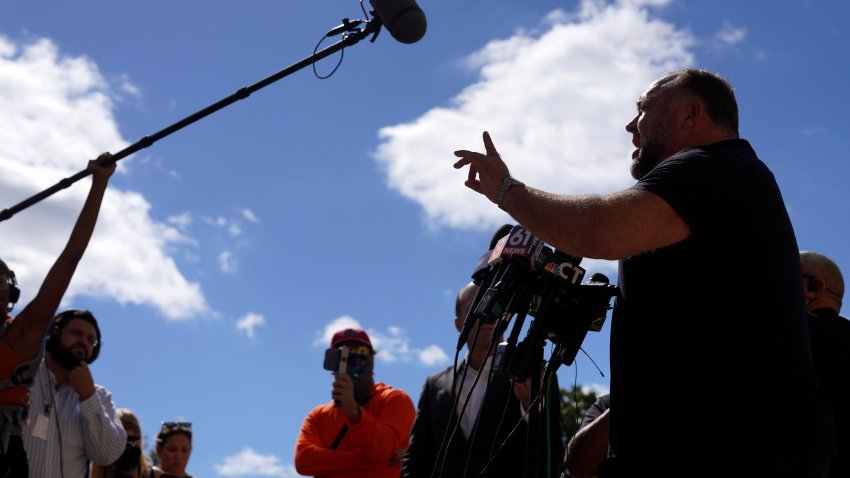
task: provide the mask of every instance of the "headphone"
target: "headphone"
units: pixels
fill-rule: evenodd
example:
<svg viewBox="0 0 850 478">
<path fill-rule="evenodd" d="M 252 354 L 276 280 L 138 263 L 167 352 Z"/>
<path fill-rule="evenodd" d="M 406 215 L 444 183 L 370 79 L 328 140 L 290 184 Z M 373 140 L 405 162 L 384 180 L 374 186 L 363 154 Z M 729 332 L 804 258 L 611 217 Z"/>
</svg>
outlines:
<svg viewBox="0 0 850 478">
<path fill-rule="evenodd" d="M 101 346 L 101 333 L 96 320 L 91 312 L 87 310 L 80 310 L 72 309 L 61 312 L 54 317 L 47 336 L 45 347 L 47 351 L 53 353 L 61 348 L 61 333 L 65 326 L 73 319 L 81 319 L 93 325 L 95 329 L 97 337 L 97 341 L 94 345 L 91 355 L 86 361 L 89 364 L 93 363 L 99 354 Z"/>
<path fill-rule="evenodd" d="M 0 272 L 6 272 L 6 282 L 8 286 L 8 303 L 5 305 L 7 313 L 11 312 L 20 297 L 20 290 L 17 285 L 17 281 L 14 272 L 0 259 Z"/>
</svg>

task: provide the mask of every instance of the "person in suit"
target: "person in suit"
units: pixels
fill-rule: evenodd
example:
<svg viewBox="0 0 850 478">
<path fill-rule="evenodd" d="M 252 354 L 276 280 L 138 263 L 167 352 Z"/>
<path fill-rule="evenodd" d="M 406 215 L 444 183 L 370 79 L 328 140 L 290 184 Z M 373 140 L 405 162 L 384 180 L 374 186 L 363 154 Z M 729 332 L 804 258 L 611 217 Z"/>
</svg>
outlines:
<svg viewBox="0 0 850 478">
<path fill-rule="evenodd" d="M 403 459 L 402 478 L 434 477 L 453 478 L 481 476 L 486 467 L 486 476 L 492 478 L 525 476 L 526 452 L 528 440 L 528 425 L 524 413 L 529 408 L 530 382 L 515 384 L 505 377 L 493 375 L 488 382 L 493 354 L 490 345 L 494 333 L 493 324 L 475 323 L 467 341 L 468 355 L 458 367 L 456 392 L 459 397 L 453 410 L 453 396 L 454 370 L 450 367 L 428 377 L 422 391 L 408 449 Z M 557 465 L 553 465 L 563 454 L 559 415 L 560 397 L 557 382 L 549 389 L 555 391 L 548 401 L 546 409 L 549 410 L 551 455 L 546 456 L 545 439 L 541 438 L 539 466 L 540 476 L 557 476 Z M 455 326 L 459 332 L 478 288 L 475 284 L 469 283 L 459 292 L 456 302 Z M 469 366 L 464 378 L 463 369 Z M 475 378 L 480 372 L 480 377 L 475 384 Z M 554 463 L 549 468 L 547 462 Z"/>
<path fill-rule="evenodd" d="M 830 466 L 829 478 L 850 477 L 850 322 L 840 314 L 845 288 L 843 276 L 839 267 L 834 261 L 825 255 L 810 251 L 801 251 L 800 255 L 804 297 L 808 321 L 813 363 L 820 385 L 832 407 L 836 425 L 834 448 Z"/>
</svg>

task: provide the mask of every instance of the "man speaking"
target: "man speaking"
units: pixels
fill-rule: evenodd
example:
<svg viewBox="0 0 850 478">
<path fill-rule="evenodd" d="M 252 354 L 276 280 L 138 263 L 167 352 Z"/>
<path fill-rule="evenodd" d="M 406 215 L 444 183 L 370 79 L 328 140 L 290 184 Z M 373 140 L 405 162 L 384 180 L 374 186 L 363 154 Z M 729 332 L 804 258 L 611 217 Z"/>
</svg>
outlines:
<svg viewBox="0 0 850 478">
<path fill-rule="evenodd" d="M 534 189 L 512 178 L 488 134 L 484 134 L 485 153 L 457 150 L 455 168 L 469 167 L 466 185 L 500 206 L 536 236 L 568 254 L 592 258 L 619 259 L 620 298 L 616 302 L 611 331 L 611 399 L 610 440 L 618 476 L 823 477 L 829 460 L 834 418 L 814 376 L 803 301 L 798 250 L 793 230 L 774 176 L 738 134 L 738 111 L 733 89 L 725 79 L 704 70 L 686 69 L 663 75 L 637 101 L 637 115 L 625 126 L 635 147 L 630 169 L 637 182 L 632 188 L 608 195 L 562 196 Z"/>
</svg>

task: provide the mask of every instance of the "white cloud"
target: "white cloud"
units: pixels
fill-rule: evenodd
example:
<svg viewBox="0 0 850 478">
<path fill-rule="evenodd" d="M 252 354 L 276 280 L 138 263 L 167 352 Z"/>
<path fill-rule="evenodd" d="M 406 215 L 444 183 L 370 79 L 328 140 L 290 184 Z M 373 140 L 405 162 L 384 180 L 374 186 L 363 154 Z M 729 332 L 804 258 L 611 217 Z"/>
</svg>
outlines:
<svg viewBox="0 0 850 478">
<path fill-rule="evenodd" d="M 586 394 L 592 391 L 598 396 L 604 395 L 610 393 L 610 388 L 606 385 L 593 382 L 589 384 L 583 385 L 581 387 L 582 392 Z"/>
<path fill-rule="evenodd" d="M 257 327 L 266 326 L 265 316 L 251 312 L 236 321 L 236 329 L 246 334 L 249 338 L 254 339 L 255 337 L 255 330 Z"/>
<path fill-rule="evenodd" d="M 166 222 L 175 226 L 182 230 L 184 230 L 189 227 L 192 223 L 192 217 L 190 213 L 186 212 L 178 215 L 169 216 L 166 220 Z"/>
<path fill-rule="evenodd" d="M 126 74 L 121 74 L 118 80 L 119 82 L 119 88 L 124 92 L 132 96 L 137 98 L 141 98 L 142 92 L 140 88 L 131 82 L 130 77 Z"/>
<path fill-rule="evenodd" d="M 248 209 L 243 209 L 241 212 L 243 217 L 248 221 L 255 224 L 260 222 L 259 221 L 254 212 Z"/>
<path fill-rule="evenodd" d="M 255 214 L 250 209 L 241 209 L 237 217 L 226 217 L 222 216 L 212 217 L 204 217 L 203 220 L 206 224 L 219 228 L 227 232 L 230 236 L 235 238 L 241 236 L 243 232 L 242 227 L 242 220 L 248 221 L 250 223 L 258 225 L 259 221 Z"/>
<path fill-rule="evenodd" d="M 346 328 L 363 329 L 357 320 L 347 315 L 343 315 L 333 320 L 324 326 L 322 331 L 317 339 L 313 343 L 313 347 L 328 347 L 334 334 L 338 331 Z"/>
<path fill-rule="evenodd" d="M 114 94 L 94 63 L 85 57 L 64 56 L 49 39 L 36 39 L 20 46 L 0 35 L 0 145 L 0 202 L 13 205 L 83 169 L 87 160 L 106 150 L 116 151 L 129 144 L 121 137 L 112 111 Z M 199 284 L 186 280 L 167 252 L 172 245 L 193 242 L 175 227 L 151 219 L 149 202 L 137 192 L 119 190 L 113 185 L 107 190 L 96 231 L 66 295 L 66 303 L 79 294 L 109 298 L 123 304 L 151 305 L 169 319 L 183 319 L 209 312 Z M 89 178 L 29 208 L 2 224 L 4 243 L 3 257 L 16 271 L 24 292 L 23 302 L 29 300 L 64 245 L 88 191 Z M 120 163 L 117 174 L 130 174 L 133 160 L 129 158 Z"/>
<path fill-rule="evenodd" d="M 436 345 L 432 345 L 419 352 L 419 361 L 425 365 L 430 366 L 442 365 L 451 362 L 450 358 L 443 349 Z"/>
<path fill-rule="evenodd" d="M 803 136 L 808 137 L 822 137 L 829 136 L 829 130 L 821 127 L 806 127 L 801 130 Z"/>
<path fill-rule="evenodd" d="M 344 315 L 330 322 L 323 327 L 322 331 L 317 334 L 318 338 L 313 343 L 313 347 L 328 347 L 335 332 L 347 328 L 364 329 L 369 336 L 374 348 L 377 352 L 376 359 L 388 363 L 417 361 L 426 366 L 430 366 L 448 363 L 449 359 L 447 354 L 437 345 L 431 345 L 421 349 L 410 345 L 410 339 L 404 329 L 397 326 L 390 326 L 384 331 L 369 328 L 365 329 L 360 324 L 357 320 L 348 315 Z"/>
<path fill-rule="evenodd" d="M 299 476 L 292 465 L 285 465 L 280 462 L 280 458 L 272 454 L 264 455 L 260 454 L 250 447 L 246 447 L 241 451 L 233 455 L 226 457 L 222 463 L 214 465 L 218 476 L 229 477 L 262 476 L 266 477 L 289 478 L 293 478 Z"/>
<path fill-rule="evenodd" d="M 238 264 L 236 260 L 232 257 L 232 253 L 229 251 L 222 251 L 218 256 L 218 258 L 220 269 L 223 273 L 232 273 L 236 272 Z"/>
<path fill-rule="evenodd" d="M 741 42 L 745 39 L 747 31 L 746 28 L 733 26 L 729 21 L 724 21 L 723 25 L 719 31 L 715 35 L 715 42 L 721 46 L 732 46 Z"/>
<path fill-rule="evenodd" d="M 632 184 L 628 173 L 632 144 L 624 126 L 634 115 L 635 101 L 645 88 L 663 73 L 692 63 L 692 36 L 671 24 L 650 17 L 646 6 L 663 6 L 666 1 L 634 0 L 614 4 L 585 0 L 574 13 L 556 11 L 548 15 L 539 35 L 521 32 L 502 40 L 493 41 L 467 58 L 467 65 L 478 70 L 481 79 L 459 92 L 448 106 L 434 108 L 413 121 L 382 128 L 378 133 L 381 141 L 374 155 L 386 172 L 389 187 L 421 205 L 430 224 L 461 228 L 491 229 L 509 220 L 503 212 L 463 185 L 467 173 L 452 169 L 455 149 L 483 150 L 481 131 L 488 130 L 513 175 L 531 185 L 557 193 L 574 194 L 612 192 Z"/>
</svg>

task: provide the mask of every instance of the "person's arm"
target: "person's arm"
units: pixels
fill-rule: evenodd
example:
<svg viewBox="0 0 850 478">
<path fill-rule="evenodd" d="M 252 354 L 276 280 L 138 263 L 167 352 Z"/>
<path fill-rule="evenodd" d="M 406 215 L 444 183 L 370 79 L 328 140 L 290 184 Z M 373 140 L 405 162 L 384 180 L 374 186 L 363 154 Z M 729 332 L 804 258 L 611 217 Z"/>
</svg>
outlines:
<svg viewBox="0 0 850 478">
<path fill-rule="evenodd" d="M 116 167 L 114 162 L 108 166 L 98 165 L 109 157 L 109 153 L 104 153 L 95 160 L 90 161 L 88 167 L 92 172 L 92 181 L 90 191 L 65 247 L 47 274 L 38 292 L 32 300 L 15 318 L 3 338 L 16 353 L 24 357 L 31 357 L 38 353 L 42 345 L 44 334 L 67 288 L 92 236 L 108 182 Z"/>
<path fill-rule="evenodd" d="M 600 416 L 580 429 L 570 441 L 567 448 L 565 459 L 565 465 L 573 478 L 589 478 L 595 476 L 607 457 L 609 442 L 609 413 L 610 409 L 606 409 Z"/>
<path fill-rule="evenodd" d="M 393 456 L 397 449 L 407 445 L 416 412 L 411 399 L 406 393 L 400 390 L 392 390 L 384 397 L 373 397 L 372 400 L 380 399 L 385 401 L 379 408 L 379 414 L 374 415 L 365 409 L 361 408 L 361 417 L 359 422 L 355 424 L 349 423 L 349 432 L 353 441 L 359 443 L 369 459 L 385 463 Z"/>
<path fill-rule="evenodd" d="M 502 208 L 537 237 L 565 252 L 582 257 L 609 259 L 620 259 L 641 252 L 672 245 L 690 236 L 690 227 L 663 199 L 647 191 L 629 189 L 608 195 L 566 196 L 552 194 L 527 186 L 512 186 L 504 196 Z M 484 132 L 485 154 L 464 150 L 454 152 L 460 159 L 453 166 L 458 169 L 470 165 L 466 186 L 496 203 L 500 186 L 509 173 L 507 166 L 501 159 L 488 134 Z"/>
<path fill-rule="evenodd" d="M 86 399 L 80 399 L 80 410 L 83 420 L 82 435 L 87 457 L 94 463 L 104 466 L 110 465 L 120 457 L 126 447 L 126 433 L 120 420 L 116 417 L 115 408 L 110 392 L 101 387 L 97 387 L 96 392 Z"/>
<path fill-rule="evenodd" d="M 361 453 L 360 451 L 340 450 L 332 450 L 324 445 L 321 439 L 321 417 L 315 408 L 305 419 L 296 442 L 294 461 L 296 470 L 299 474 L 307 476 L 320 475 L 348 470 L 351 468 L 351 464 Z"/>
<path fill-rule="evenodd" d="M 410 436 L 409 446 L 403 459 L 401 478 L 427 478 L 431 476 L 436 458 L 434 435 L 431 425 L 432 420 L 429 402 L 429 383 L 426 379 L 419 401 L 415 419 Z"/>
</svg>

